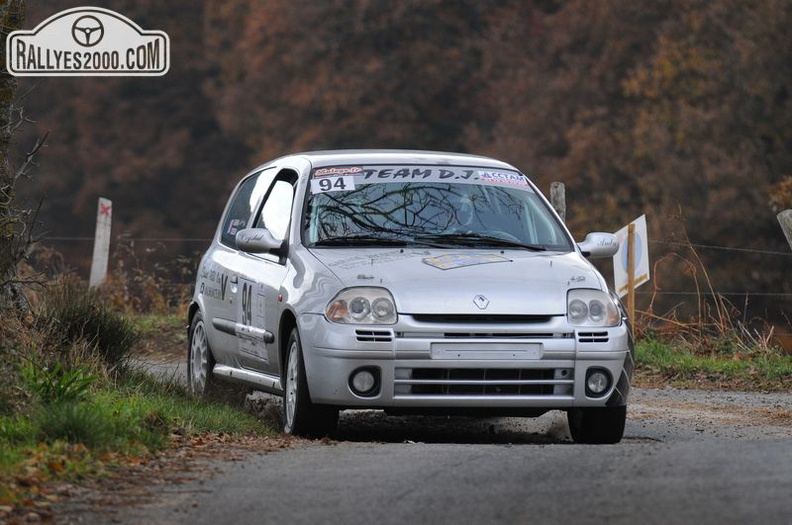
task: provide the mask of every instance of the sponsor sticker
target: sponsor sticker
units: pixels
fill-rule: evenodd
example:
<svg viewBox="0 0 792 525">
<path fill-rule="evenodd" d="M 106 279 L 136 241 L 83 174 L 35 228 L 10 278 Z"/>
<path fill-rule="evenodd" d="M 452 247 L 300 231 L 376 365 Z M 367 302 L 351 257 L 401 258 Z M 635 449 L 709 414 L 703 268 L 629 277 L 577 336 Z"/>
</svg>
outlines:
<svg viewBox="0 0 792 525">
<path fill-rule="evenodd" d="M 235 235 L 240 230 L 244 229 L 246 225 L 246 220 L 242 219 L 232 219 L 229 223 L 226 232 L 229 235 Z"/>
<path fill-rule="evenodd" d="M 383 166 L 328 167 L 314 170 L 312 177 L 312 193 L 320 193 L 353 189 L 355 184 L 359 185 L 376 183 L 415 182 L 426 182 L 430 183 L 445 182 L 464 184 L 489 184 L 506 185 L 530 189 L 526 178 L 521 174 L 517 172 L 482 170 L 453 166 L 399 166 L 387 165 Z M 333 178 L 332 184 L 327 182 L 319 182 L 326 178 Z"/>
<path fill-rule="evenodd" d="M 373 267 L 378 265 L 401 261 L 418 257 L 424 257 L 431 252 L 425 251 L 415 251 L 393 250 L 395 251 L 374 252 L 367 254 L 357 255 L 332 262 L 328 266 L 332 268 L 350 269 L 362 267 Z"/>
<path fill-rule="evenodd" d="M 515 173 L 511 173 L 488 171 L 478 171 L 478 180 L 489 183 L 503 184 L 507 184 L 521 186 L 527 186 L 528 184 L 525 178 L 521 175 Z"/>
<path fill-rule="evenodd" d="M 6 43 L 6 61 L 8 72 L 15 76 L 162 76 L 168 72 L 170 65 L 170 48 L 169 37 L 165 32 L 156 30 L 144 30 L 130 19 L 112 10 L 96 7 L 78 7 L 59 12 L 43 21 L 32 30 L 17 30 L 8 35 Z"/>
<path fill-rule="evenodd" d="M 446 270 L 463 267 L 484 264 L 502 262 L 510 262 L 510 259 L 499 255 L 484 253 L 464 253 L 460 254 L 448 254 L 440 256 L 431 257 L 422 259 L 422 262 L 426 264 L 442 270 Z"/>
<path fill-rule="evenodd" d="M 333 167 L 331 168 L 320 168 L 315 170 L 313 175 L 315 179 L 316 178 L 328 176 L 334 176 L 354 174 L 361 173 L 364 169 L 361 167 Z"/>
</svg>

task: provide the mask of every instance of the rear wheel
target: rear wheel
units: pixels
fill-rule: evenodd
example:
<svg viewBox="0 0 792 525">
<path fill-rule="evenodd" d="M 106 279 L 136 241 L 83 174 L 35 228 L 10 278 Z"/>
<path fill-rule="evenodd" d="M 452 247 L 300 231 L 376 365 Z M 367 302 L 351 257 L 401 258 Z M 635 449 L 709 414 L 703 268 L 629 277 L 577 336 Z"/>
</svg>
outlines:
<svg viewBox="0 0 792 525">
<path fill-rule="evenodd" d="M 289 338 L 285 371 L 284 408 L 284 433 L 309 437 L 324 437 L 333 431 L 337 425 L 338 411 L 335 407 L 315 404 L 311 401 L 307 383 L 301 344 L 298 332 L 295 327 Z"/>
<path fill-rule="evenodd" d="M 207 336 L 205 322 L 201 313 L 197 311 L 190 326 L 188 342 L 187 376 L 188 390 L 193 396 L 222 401 L 235 404 L 242 401 L 245 393 L 241 387 L 221 382 L 214 373 L 215 360 Z"/>
<path fill-rule="evenodd" d="M 575 443 L 594 444 L 612 444 L 617 443 L 623 438 L 626 420 L 626 406 L 619 407 L 590 407 L 569 409 L 567 415 L 571 436 Z"/>
<path fill-rule="evenodd" d="M 208 340 L 202 315 L 199 311 L 194 317 L 190 326 L 187 369 L 187 379 L 189 391 L 192 395 L 199 397 L 208 397 L 211 393 L 212 387 L 216 380 L 213 374 L 214 360 Z"/>
</svg>

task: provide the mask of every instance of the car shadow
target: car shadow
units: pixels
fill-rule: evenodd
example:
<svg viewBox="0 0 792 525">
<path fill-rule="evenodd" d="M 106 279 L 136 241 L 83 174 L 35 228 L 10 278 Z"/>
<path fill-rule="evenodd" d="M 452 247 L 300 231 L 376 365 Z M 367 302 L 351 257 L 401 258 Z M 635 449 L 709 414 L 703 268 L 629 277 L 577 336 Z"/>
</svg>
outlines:
<svg viewBox="0 0 792 525">
<path fill-rule="evenodd" d="M 339 413 L 338 427 L 328 438 L 334 441 L 364 443 L 425 443 L 448 444 L 572 444 L 565 413 L 559 411 L 550 411 L 539 417 L 533 418 L 501 417 L 483 418 L 452 416 L 389 416 L 382 410 L 344 410 Z M 279 397 L 257 392 L 248 396 L 245 403 L 246 410 L 276 428 L 282 427 L 282 401 Z"/>
<path fill-rule="evenodd" d="M 337 441 L 386 443 L 489 444 L 569 444 L 571 441 L 565 415 L 559 412 L 550 412 L 538 418 L 485 418 L 434 416 L 389 416 L 382 411 L 367 410 L 363 411 L 345 411 L 341 412 L 337 429 L 330 437 Z"/>
</svg>

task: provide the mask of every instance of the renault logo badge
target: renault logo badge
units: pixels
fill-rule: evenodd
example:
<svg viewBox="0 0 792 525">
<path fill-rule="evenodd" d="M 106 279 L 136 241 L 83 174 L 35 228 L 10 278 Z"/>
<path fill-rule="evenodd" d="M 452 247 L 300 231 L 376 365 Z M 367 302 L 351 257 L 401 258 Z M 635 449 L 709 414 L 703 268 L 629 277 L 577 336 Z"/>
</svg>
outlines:
<svg viewBox="0 0 792 525">
<path fill-rule="evenodd" d="M 489 300 L 484 296 L 480 294 L 474 297 L 473 301 L 479 309 L 483 310 L 487 308 L 489 304 Z"/>
</svg>

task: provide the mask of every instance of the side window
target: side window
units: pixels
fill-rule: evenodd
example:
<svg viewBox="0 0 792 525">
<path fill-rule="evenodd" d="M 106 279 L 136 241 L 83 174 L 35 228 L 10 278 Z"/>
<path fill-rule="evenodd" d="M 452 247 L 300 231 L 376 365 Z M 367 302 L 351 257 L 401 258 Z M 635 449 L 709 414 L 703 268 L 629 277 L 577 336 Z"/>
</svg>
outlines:
<svg viewBox="0 0 792 525">
<path fill-rule="evenodd" d="M 283 178 L 279 178 L 274 183 L 263 205 L 259 219 L 256 226 L 267 228 L 277 240 L 284 240 L 287 236 L 291 216 L 292 206 L 294 198 L 294 188 L 293 183 L 288 180 Z"/>
<path fill-rule="evenodd" d="M 248 227 L 248 222 L 256 206 L 269 187 L 275 171 L 265 170 L 249 177 L 241 183 L 233 197 L 227 212 L 223 220 L 223 228 L 221 234 L 221 243 L 232 248 L 236 248 L 235 236 L 238 231 Z"/>
</svg>

